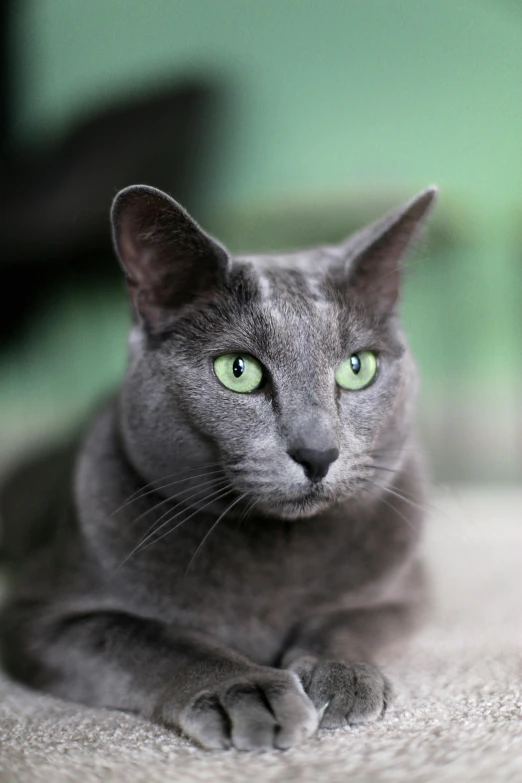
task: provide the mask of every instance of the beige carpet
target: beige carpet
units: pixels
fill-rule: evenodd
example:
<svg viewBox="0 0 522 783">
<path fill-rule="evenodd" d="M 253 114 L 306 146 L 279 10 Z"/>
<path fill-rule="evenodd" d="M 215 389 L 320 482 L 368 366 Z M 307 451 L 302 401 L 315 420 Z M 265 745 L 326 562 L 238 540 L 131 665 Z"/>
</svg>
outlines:
<svg viewBox="0 0 522 783">
<path fill-rule="evenodd" d="M 387 671 L 396 684 L 397 698 L 385 721 L 375 726 L 331 733 L 323 732 L 300 748 L 284 753 L 251 754 L 202 752 L 163 729 L 126 715 L 84 708 L 35 694 L 0 677 L 0 780 L 5 783 L 118 781 L 152 783 L 199 781 L 262 783 L 266 781 L 322 781 L 360 783 L 438 783 L 442 781 L 480 781 L 497 783 L 522 782 L 522 491 L 498 489 L 439 492 L 434 500 L 426 546 L 435 584 L 436 606 L 431 622 L 401 659 L 387 662 Z"/>
</svg>

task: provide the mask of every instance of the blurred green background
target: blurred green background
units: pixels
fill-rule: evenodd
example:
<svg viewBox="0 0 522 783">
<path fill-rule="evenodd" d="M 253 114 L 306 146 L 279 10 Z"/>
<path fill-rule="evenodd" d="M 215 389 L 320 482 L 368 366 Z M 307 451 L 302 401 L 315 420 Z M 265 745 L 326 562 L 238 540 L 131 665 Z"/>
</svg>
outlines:
<svg viewBox="0 0 522 783">
<path fill-rule="evenodd" d="M 64 137 L 73 122 L 116 102 L 192 77 L 219 85 L 219 98 L 200 154 L 198 184 L 190 206 L 197 220 L 235 250 L 276 249 L 338 239 L 431 183 L 440 185 L 441 195 L 430 233 L 410 264 L 404 299 L 404 321 L 424 379 L 419 409 L 419 424 L 438 481 L 519 481 L 522 473 L 522 3 L 517 0 L 169 0 L 27 0 L 16 5 L 9 48 L 13 75 L 13 129 L 22 150 L 44 150 Z M 120 281 L 101 284 L 63 280 L 45 292 L 22 327 L 0 352 L 0 467 L 45 440 L 63 437 L 100 397 L 116 387 L 125 365 L 128 310 Z M 115 183 L 105 207 L 118 187 L 132 182 Z M 178 195 L 174 179 L 169 188 L 174 198 Z"/>
</svg>

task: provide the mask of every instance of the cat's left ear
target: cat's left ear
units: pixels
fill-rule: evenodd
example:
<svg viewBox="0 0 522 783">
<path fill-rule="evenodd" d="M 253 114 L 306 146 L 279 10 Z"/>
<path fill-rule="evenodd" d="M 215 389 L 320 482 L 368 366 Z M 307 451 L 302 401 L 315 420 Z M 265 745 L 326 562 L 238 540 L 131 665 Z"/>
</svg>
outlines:
<svg viewBox="0 0 522 783">
<path fill-rule="evenodd" d="M 379 315 L 384 315 L 392 311 L 399 297 L 401 283 L 403 258 L 422 226 L 438 194 L 437 187 L 431 186 L 420 193 L 410 201 L 349 238 L 343 246 L 344 269 L 343 276 L 347 290 L 356 294 L 369 310 Z"/>
<path fill-rule="evenodd" d="M 176 314 L 183 306 L 203 297 L 211 296 L 216 289 L 222 285 L 228 266 L 228 254 L 220 244 L 203 231 L 184 209 L 169 196 L 161 191 L 148 186 L 139 185 L 129 187 L 119 192 L 113 202 L 111 213 L 114 247 L 124 271 L 131 301 L 138 318 L 149 331 L 158 333 L 172 324 Z"/>
</svg>

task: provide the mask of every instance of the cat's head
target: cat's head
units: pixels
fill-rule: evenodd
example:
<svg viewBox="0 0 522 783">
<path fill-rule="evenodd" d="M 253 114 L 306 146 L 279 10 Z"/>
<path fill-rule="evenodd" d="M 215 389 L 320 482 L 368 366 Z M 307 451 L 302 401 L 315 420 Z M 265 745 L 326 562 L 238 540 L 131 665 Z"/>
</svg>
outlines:
<svg viewBox="0 0 522 783">
<path fill-rule="evenodd" d="M 339 244 L 274 255 L 231 256 L 222 245 L 205 233 L 177 203 L 159 190 L 135 185 L 118 193 L 112 211 L 115 249 L 124 270 L 136 320 L 130 335 L 131 357 L 120 400 L 122 434 L 131 461 L 148 482 L 165 478 L 165 493 L 201 489 L 201 499 L 224 490 L 232 500 L 239 494 L 266 513 L 288 519 L 310 516 L 330 505 L 361 495 L 373 475 L 386 484 L 403 459 L 409 441 L 416 382 L 415 368 L 398 321 L 397 306 L 400 291 L 402 259 L 434 201 L 436 188 L 428 188 L 403 206 Z"/>
</svg>

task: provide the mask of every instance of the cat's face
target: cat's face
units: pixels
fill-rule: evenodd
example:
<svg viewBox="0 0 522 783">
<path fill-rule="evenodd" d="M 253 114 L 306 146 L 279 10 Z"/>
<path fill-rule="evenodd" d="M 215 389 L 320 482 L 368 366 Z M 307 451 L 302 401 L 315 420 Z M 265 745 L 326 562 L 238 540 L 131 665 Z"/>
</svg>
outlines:
<svg viewBox="0 0 522 783">
<path fill-rule="evenodd" d="M 197 466 L 210 492 L 228 491 L 230 501 L 240 494 L 259 511 L 288 519 L 311 516 L 332 504 L 373 493 L 373 482 L 387 484 L 400 460 L 411 429 L 411 411 L 416 383 L 414 366 L 393 309 L 398 295 L 400 257 L 434 195 L 428 190 L 408 206 L 337 247 L 324 247 L 292 254 L 231 258 L 166 197 L 154 191 L 138 188 L 124 191 L 115 209 L 115 243 L 129 278 L 129 288 L 140 320 L 131 333 L 131 360 L 121 399 L 122 423 L 127 449 L 136 467 L 150 481 L 185 470 L 194 489 L 198 484 Z"/>
</svg>

